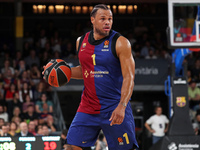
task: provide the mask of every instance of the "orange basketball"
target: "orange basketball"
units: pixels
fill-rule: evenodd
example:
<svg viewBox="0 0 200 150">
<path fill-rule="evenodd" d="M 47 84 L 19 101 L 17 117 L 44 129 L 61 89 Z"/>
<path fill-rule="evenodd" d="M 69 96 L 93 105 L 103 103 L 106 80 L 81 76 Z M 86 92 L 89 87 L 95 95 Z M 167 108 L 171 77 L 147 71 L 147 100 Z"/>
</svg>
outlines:
<svg viewBox="0 0 200 150">
<path fill-rule="evenodd" d="M 70 67 L 64 60 L 60 59 L 52 59 L 51 61 L 47 63 L 47 64 L 44 68 L 44 78 L 51 86 L 58 87 L 62 86 L 66 84 L 70 81 L 71 75 L 71 69 Z"/>
</svg>

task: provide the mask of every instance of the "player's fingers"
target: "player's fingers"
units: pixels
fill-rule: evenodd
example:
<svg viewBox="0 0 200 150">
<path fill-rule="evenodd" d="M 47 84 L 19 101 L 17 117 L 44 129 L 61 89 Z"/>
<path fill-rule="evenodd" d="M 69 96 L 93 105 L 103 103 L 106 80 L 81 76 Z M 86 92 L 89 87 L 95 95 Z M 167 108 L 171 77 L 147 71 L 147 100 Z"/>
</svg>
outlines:
<svg viewBox="0 0 200 150">
<path fill-rule="evenodd" d="M 113 120 L 114 114 L 113 112 L 109 120 L 109 121 Z"/>
<path fill-rule="evenodd" d="M 122 123 L 122 119 L 119 117 L 117 117 L 116 122 L 116 124 L 121 124 Z"/>
<path fill-rule="evenodd" d="M 115 124 L 116 119 L 115 118 L 115 114 L 112 114 L 112 115 L 109 121 L 111 121 L 110 125 L 111 127 L 114 123 Z"/>
<path fill-rule="evenodd" d="M 113 124 L 117 124 L 116 121 L 115 117 L 110 124 L 110 126 L 115 125 Z"/>
</svg>

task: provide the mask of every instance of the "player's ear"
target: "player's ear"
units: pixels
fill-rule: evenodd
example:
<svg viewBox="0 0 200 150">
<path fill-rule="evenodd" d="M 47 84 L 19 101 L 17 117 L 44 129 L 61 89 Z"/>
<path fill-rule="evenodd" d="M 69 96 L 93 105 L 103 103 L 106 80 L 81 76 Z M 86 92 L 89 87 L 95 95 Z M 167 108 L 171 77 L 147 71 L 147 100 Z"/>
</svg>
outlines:
<svg viewBox="0 0 200 150">
<path fill-rule="evenodd" d="M 91 17 L 91 23 L 93 24 L 95 19 L 93 18 L 95 17 Z"/>
</svg>

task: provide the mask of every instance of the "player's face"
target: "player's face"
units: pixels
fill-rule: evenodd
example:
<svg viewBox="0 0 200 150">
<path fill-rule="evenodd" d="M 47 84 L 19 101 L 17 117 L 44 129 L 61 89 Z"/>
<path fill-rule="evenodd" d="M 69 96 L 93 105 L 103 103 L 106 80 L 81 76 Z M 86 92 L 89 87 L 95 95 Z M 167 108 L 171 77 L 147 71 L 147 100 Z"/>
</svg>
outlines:
<svg viewBox="0 0 200 150">
<path fill-rule="evenodd" d="M 112 12 L 109 10 L 99 9 L 96 13 L 95 17 L 91 17 L 91 21 L 93 25 L 94 32 L 101 36 L 106 37 L 104 36 L 108 36 L 112 26 L 113 20 L 112 16 Z"/>
</svg>

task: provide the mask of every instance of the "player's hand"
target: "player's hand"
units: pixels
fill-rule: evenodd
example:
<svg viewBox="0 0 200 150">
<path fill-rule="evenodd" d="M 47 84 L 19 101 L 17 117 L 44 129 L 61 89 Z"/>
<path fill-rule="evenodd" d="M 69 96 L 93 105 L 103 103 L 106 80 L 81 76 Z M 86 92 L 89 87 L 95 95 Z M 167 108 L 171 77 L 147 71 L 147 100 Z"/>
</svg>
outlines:
<svg viewBox="0 0 200 150">
<path fill-rule="evenodd" d="M 44 75 L 44 71 L 42 71 L 42 76 L 43 74 Z M 44 70 L 46 66 L 43 66 L 43 68 Z M 43 76 L 43 79 L 45 79 L 44 76 Z"/>
<path fill-rule="evenodd" d="M 111 116 L 109 120 L 110 122 L 111 120 L 110 126 L 115 125 L 113 124 L 118 124 L 119 125 L 123 122 L 125 114 L 125 109 L 127 108 L 122 105 L 118 105 L 114 111 L 113 111 Z"/>
<path fill-rule="evenodd" d="M 44 75 L 44 71 L 42 71 L 42 75 Z M 46 66 L 43 66 L 43 68 L 44 70 Z"/>
</svg>

